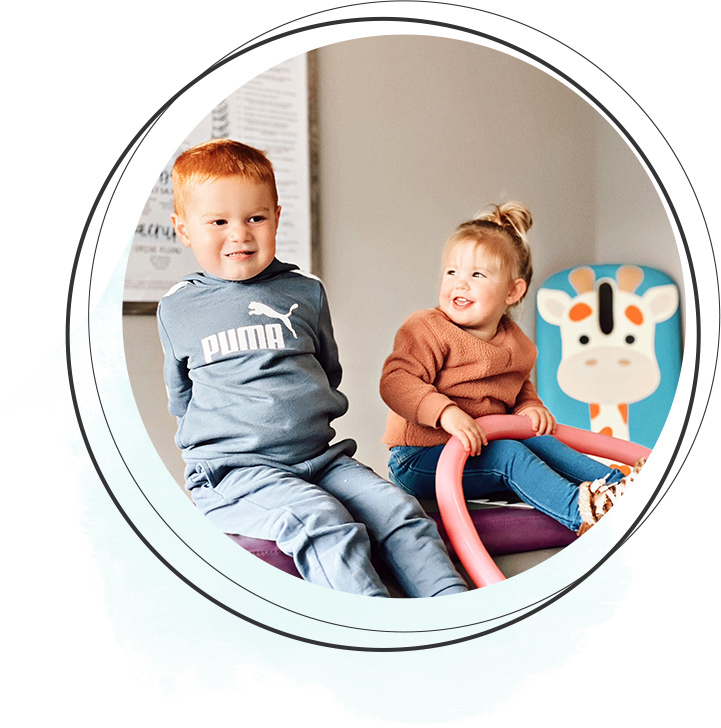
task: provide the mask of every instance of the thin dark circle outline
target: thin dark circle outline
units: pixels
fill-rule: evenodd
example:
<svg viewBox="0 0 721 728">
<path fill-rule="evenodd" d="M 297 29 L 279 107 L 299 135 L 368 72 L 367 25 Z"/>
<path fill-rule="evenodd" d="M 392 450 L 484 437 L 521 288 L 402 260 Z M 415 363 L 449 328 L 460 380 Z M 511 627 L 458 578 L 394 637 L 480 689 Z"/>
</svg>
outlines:
<svg viewBox="0 0 721 728">
<path fill-rule="evenodd" d="M 396 22 L 412 22 L 432 25 L 436 25 L 441 27 L 445 27 L 483 37 L 506 46 L 511 47 L 517 50 L 525 56 L 534 58 L 541 63 L 544 67 L 552 69 L 555 72 L 561 77 L 565 78 L 583 93 L 588 98 L 592 99 L 594 98 L 581 87 L 570 79 L 564 74 L 556 69 L 552 66 L 533 55 L 511 44 L 480 32 L 467 29 L 459 26 L 455 26 L 450 24 L 433 21 L 427 21 L 422 19 L 396 18 L 356 18 L 352 19 L 346 19 L 339 21 L 334 21 L 296 29 L 280 36 L 273 37 L 266 40 L 262 43 L 246 49 L 245 53 L 273 40 L 277 40 L 285 35 L 295 34 L 306 30 L 310 30 L 329 25 L 335 25 L 344 23 L 357 22 L 389 21 Z M 519 620 L 514 620 L 506 624 L 474 635 L 467 636 L 451 642 L 443 643 L 439 643 L 432 645 L 417 646 L 402 648 L 356 648 L 348 646 L 341 646 L 324 643 L 319 643 L 327 646 L 349 649 L 373 650 L 375 649 L 383 651 L 393 651 L 413 649 L 423 649 L 454 643 L 459 641 L 463 641 L 487 634 L 514 623 Z M 664 187 L 658 178 L 655 172 L 644 155 L 634 142 L 632 138 L 630 138 L 621 125 L 617 122 L 613 116 L 609 114 L 610 117 L 613 118 L 619 128 L 622 129 L 627 138 L 632 142 L 646 162 L 648 167 L 653 171 L 654 176 L 657 180 L 673 212 L 686 249 L 688 255 L 688 250 L 684 234 L 674 208 L 669 199 Z M 618 545 L 608 553 L 605 558 L 601 559 L 594 568 L 590 570 L 581 578 L 557 593 L 556 596 L 551 596 L 549 601 L 544 602 L 544 606 L 547 606 L 573 587 L 578 583 L 586 578 L 602 564 L 618 547 Z M 198 77 L 195 81 L 188 85 L 171 99 L 165 107 L 165 109 L 182 93 L 203 77 L 214 70 L 224 63 L 217 63 L 210 67 L 205 73 Z M 229 55 L 224 62 L 232 60 L 242 53 Z M 73 276 L 71 280 L 71 293 L 74 280 L 75 273 L 77 265 L 73 267 Z M 520 619 L 525 618 L 539 610 L 535 609 L 519 618 Z M 663 481 L 668 473 L 668 468 L 661 483 L 654 493 L 654 495 L 657 493 L 663 483 Z M 688 422 L 688 417 L 687 415 L 682 432 L 682 436 L 686 429 Z M 695 281 L 695 277 L 692 272 L 692 277 L 694 285 L 694 293 L 697 295 Z M 296 635 L 287 635 L 297 639 L 306 640 L 306 638 L 299 637 Z M 97 463 L 94 457 L 92 458 L 97 471 L 99 469 Z M 114 170 L 117 169 L 123 158 L 122 156 L 118 163 L 115 165 Z M 266 629 L 276 630 L 266 625 L 259 625 Z M 605 108 L 594 99 L 594 101 L 599 108 Z M 157 120 L 158 116 L 157 115 L 151 119 L 152 124 Z M 147 133 L 148 125 L 145 129 L 141 130 L 141 134 Z M 696 307 L 698 311 L 698 298 L 695 294 Z M 90 447 L 84 433 L 83 433 L 86 440 L 86 447 Z M 695 377 L 693 389 L 695 393 L 696 379 Z M 648 507 L 639 515 L 642 517 L 648 508 Z M 677 453 L 680 446 L 679 444 L 674 452 Z M 76 415 L 80 416 L 79 413 L 76 406 Z M 213 601 L 217 601 L 207 595 L 206 596 Z M 244 615 L 237 615 L 247 619 L 249 619 Z M 690 266 L 693 271 L 693 267 L 689 259 Z M 108 486 L 103 477 L 103 481 L 108 488 Z M 69 372 L 72 377 L 71 369 L 69 367 Z M 183 580 L 188 581 L 181 575 L 180 575 Z M 86 230 L 91 219 L 89 218 Z M 219 605 L 226 609 L 228 608 L 223 605 Z M 86 231 L 84 231 L 83 237 L 85 237 Z M 192 588 L 198 588 L 191 584 Z M 95 204 L 93 210 L 98 206 Z M 115 498 L 113 499 L 119 507 Z M 75 397 L 73 397 L 74 403 L 75 405 Z M 176 571 L 171 566 L 171 570 Z M 632 529 L 636 527 L 635 523 Z M 143 537 L 142 540 L 147 543 Z M 165 562 L 160 556 L 156 554 L 160 558 Z M 81 248 L 82 246 L 82 238 L 81 240 Z M 697 355 L 697 363 L 698 361 L 698 353 Z M 151 551 L 154 551 L 151 546 Z M 163 108 L 159 111 L 162 112 Z M 317 641 L 312 641 L 317 643 Z"/>
<path fill-rule="evenodd" d="M 488 37 L 492 39 L 492 37 L 488 36 L 484 35 L 486 34 L 482 34 L 480 34 L 485 36 L 483 37 Z M 299 31 L 303 29 L 300 29 L 296 32 L 301 32 Z M 227 59 L 229 60 L 233 59 L 231 58 Z M 643 515 L 643 514 L 645 511 L 640 514 Z M 550 68 L 550 64 L 546 64 L 549 65 Z M 669 199 L 669 203 L 670 205 L 670 201 Z M 106 419 L 106 423 L 107 425 L 107 421 Z M 609 552 L 611 553 L 614 551 Z M 252 49 L 247 49 L 250 50 Z M 127 469 L 127 464 L 126 467 Z M 271 38 L 270 40 L 272 40 Z M 589 573 L 591 573 L 590 571 Z M 446 25 L 447 25 L 447 24 L 446 23 Z M 277 38 L 276 37 L 276 39 L 277 39 Z M 269 42 L 269 41 L 268 40 L 268 42 Z M 256 45 L 256 47 L 257 47 L 257 46 Z M 555 70 L 555 69 L 554 68 L 554 70 Z M 580 87 L 579 86 L 579 88 L 580 88 Z M 590 96 L 590 95 L 589 94 L 589 96 Z M 122 175 L 121 174 L 121 176 L 122 176 Z M 660 181 L 659 180 L 659 182 L 660 182 Z M 117 445 L 116 446 L 117 448 Z M 122 457 L 122 456 L 121 455 L 121 457 Z M 657 488 L 657 490 L 658 490 L 658 489 Z M 614 548 L 614 550 L 615 550 L 615 549 Z M 602 563 L 602 562 L 601 561 L 601 563 Z M 292 610 L 291 609 L 291 611 L 292 611 Z"/>
<path fill-rule="evenodd" d="M 106 423 L 107 425 L 107 422 Z M 117 446 L 116 445 L 116 447 L 117 447 Z M 127 467 L 127 466 L 126 465 L 126 467 Z"/>
</svg>

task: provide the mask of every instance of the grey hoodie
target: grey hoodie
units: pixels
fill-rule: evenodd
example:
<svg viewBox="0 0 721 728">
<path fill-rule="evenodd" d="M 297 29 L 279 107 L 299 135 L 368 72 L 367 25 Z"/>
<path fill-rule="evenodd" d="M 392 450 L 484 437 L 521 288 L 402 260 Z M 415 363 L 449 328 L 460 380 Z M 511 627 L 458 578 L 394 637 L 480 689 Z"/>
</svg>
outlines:
<svg viewBox="0 0 721 728">
<path fill-rule="evenodd" d="M 219 459 L 228 465 L 295 464 L 312 459 L 326 451 L 336 432 L 329 423 L 347 411 L 347 399 L 337 389 L 342 376 L 324 287 L 318 279 L 299 272 L 296 266 L 275 260 L 261 274 L 247 281 L 228 281 L 203 272 L 186 276 L 163 297 L 158 308 L 159 333 L 165 354 L 164 374 L 169 400 L 169 412 L 178 418 L 176 442 L 187 462 Z M 356 444 L 345 440 L 340 450 L 352 455 Z"/>
</svg>

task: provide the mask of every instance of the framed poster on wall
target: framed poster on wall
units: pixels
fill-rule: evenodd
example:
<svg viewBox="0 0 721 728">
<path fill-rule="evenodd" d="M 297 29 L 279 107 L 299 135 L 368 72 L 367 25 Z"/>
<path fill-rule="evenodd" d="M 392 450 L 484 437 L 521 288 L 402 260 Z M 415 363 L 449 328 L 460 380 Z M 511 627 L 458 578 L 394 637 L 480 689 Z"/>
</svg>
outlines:
<svg viewBox="0 0 721 728">
<path fill-rule="evenodd" d="M 277 257 L 310 272 L 313 266 L 311 241 L 313 237 L 312 171 L 311 118 L 315 95 L 313 54 L 302 54 L 269 69 L 241 87 L 215 107 L 189 134 L 161 172 L 148 198 L 136 227 L 129 254 L 124 288 L 123 311 L 127 314 L 154 314 L 159 299 L 182 277 L 197 270 L 198 265 L 191 251 L 183 246 L 176 237 L 170 218 L 173 208 L 171 172 L 176 157 L 193 145 L 215 138 L 231 138 L 264 150 L 274 165 L 280 202 L 283 212 L 277 239 Z"/>
</svg>

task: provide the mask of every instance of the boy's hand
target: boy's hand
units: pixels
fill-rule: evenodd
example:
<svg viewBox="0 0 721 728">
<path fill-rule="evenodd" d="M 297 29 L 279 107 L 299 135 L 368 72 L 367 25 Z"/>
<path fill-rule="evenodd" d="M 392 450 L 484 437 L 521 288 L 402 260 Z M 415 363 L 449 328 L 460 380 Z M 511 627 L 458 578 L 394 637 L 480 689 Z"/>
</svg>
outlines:
<svg viewBox="0 0 721 728">
<path fill-rule="evenodd" d="M 471 416 L 467 414 L 456 405 L 450 405 L 442 411 L 439 420 L 439 424 L 445 431 L 459 439 L 465 449 L 472 457 L 480 454 L 482 446 L 486 446 L 488 443 L 487 437 L 482 429 Z"/>
<path fill-rule="evenodd" d="M 556 432 L 556 421 L 554 417 L 547 408 L 540 406 L 531 406 L 522 410 L 519 414 L 528 417 L 531 422 L 532 428 L 537 435 L 552 434 Z"/>
</svg>

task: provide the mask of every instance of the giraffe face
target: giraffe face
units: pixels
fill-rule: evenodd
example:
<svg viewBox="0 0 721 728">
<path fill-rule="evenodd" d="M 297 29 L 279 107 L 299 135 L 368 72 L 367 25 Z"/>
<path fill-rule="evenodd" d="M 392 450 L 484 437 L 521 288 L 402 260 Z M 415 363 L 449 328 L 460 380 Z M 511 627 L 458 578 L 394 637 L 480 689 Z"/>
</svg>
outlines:
<svg viewBox="0 0 721 728">
<path fill-rule="evenodd" d="M 633 403 L 646 398 L 657 389 L 661 378 L 655 352 L 655 324 L 669 317 L 677 307 L 677 294 L 674 286 L 661 286 L 650 289 L 642 296 L 620 288 L 613 279 L 601 279 L 593 288 L 573 297 L 562 291 L 544 289 L 539 292 L 539 311 L 545 320 L 561 327 L 562 358 L 557 375 L 558 384 L 567 395 L 581 402 L 604 404 Z"/>
</svg>

